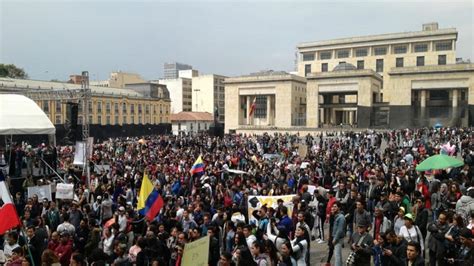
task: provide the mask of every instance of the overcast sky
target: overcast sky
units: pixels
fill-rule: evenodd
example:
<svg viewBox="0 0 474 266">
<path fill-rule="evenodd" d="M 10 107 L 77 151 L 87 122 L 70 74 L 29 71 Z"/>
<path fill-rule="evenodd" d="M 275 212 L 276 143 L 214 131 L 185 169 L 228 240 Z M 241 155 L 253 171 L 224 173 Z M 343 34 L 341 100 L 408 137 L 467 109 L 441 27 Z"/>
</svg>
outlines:
<svg viewBox="0 0 474 266">
<path fill-rule="evenodd" d="M 0 0 L 0 63 L 12 63 L 25 69 L 31 78 L 48 80 L 52 79 L 67 80 L 70 74 L 88 70 L 92 80 L 107 79 L 110 72 L 119 70 L 138 73 L 146 79 L 157 79 L 163 75 L 163 63 L 176 61 L 189 64 L 201 72 L 234 76 L 267 69 L 292 71 L 294 67 L 295 51 L 297 43 L 347 37 L 421 30 L 422 23 L 438 21 L 440 28 L 456 27 L 458 31 L 457 56 L 474 60 L 474 1 L 415 1 L 370 0 L 366 1 L 230 1 L 116 1 L 102 0 L 90 1 L 68 0 L 44 1 Z"/>
</svg>

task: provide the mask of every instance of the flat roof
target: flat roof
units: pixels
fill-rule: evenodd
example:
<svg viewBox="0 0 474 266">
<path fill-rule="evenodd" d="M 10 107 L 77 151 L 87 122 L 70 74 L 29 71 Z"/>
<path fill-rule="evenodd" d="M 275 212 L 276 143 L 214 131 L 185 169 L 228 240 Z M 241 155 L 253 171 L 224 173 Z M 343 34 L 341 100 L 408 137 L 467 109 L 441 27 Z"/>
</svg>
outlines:
<svg viewBox="0 0 474 266">
<path fill-rule="evenodd" d="M 298 49 L 315 47 L 322 47 L 326 46 L 346 44 L 355 43 L 365 43 L 377 41 L 386 41 L 393 40 L 408 39 L 422 37 L 428 37 L 444 35 L 448 35 L 455 34 L 455 38 L 451 37 L 453 39 L 457 39 L 458 31 L 454 28 L 445 28 L 447 29 L 442 29 L 426 31 L 419 31 L 399 33 L 393 33 L 363 36 L 342 38 L 310 42 L 304 42 L 297 45 Z"/>
<path fill-rule="evenodd" d="M 417 66 L 411 67 L 395 68 L 391 68 L 388 72 L 389 75 L 418 74 L 439 73 L 474 72 L 474 64 L 451 64 L 449 65 L 439 65 Z"/>
</svg>

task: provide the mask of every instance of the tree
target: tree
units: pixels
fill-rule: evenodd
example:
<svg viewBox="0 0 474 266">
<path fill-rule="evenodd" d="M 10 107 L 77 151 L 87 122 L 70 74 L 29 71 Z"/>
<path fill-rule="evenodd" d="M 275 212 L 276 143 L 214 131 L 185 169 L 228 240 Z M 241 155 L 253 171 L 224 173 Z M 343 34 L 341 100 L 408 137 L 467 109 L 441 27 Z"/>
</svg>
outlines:
<svg viewBox="0 0 474 266">
<path fill-rule="evenodd" d="M 13 78 L 26 79 L 29 77 L 28 76 L 25 71 L 21 68 L 19 68 L 12 64 L 0 64 L 0 77 L 6 77 Z"/>
</svg>

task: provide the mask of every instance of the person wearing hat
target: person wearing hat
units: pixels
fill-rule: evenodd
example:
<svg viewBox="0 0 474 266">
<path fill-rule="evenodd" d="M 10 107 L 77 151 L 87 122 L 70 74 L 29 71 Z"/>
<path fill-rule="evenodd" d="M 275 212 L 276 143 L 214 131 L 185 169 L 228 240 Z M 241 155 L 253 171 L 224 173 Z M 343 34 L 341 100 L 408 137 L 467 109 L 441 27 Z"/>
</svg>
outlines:
<svg viewBox="0 0 474 266">
<path fill-rule="evenodd" d="M 401 228 L 405 223 L 404 219 L 405 213 L 405 208 L 403 207 L 399 207 L 397 215 L 394 220 L 394 231 L 398 236 Z"/>
<path fill-rule="evenodd" d="M 372 252 L 371 247 L 373 243 L 373 239 L 371 235 L 367 233 L 367 229 L 369 225 L 367 222 L 362 220 L 357 225 L 357 229 L 351 237 L 352 241 L 351 250 L 356 252 L 357 256 L 355 257 L 355 261 L 354 265 L 365 265 L 370 266 L 371 256 Z"/>
<path fill-rule="evenodd" d="M 119 232 L 126 233 L 128 222 L 128 218 L 126 214 L 126 211 L 124 206 L 120 206 L 118 209 L 118 217 L 117 221 L 119 225 Z"/>
<path fill-rule="evenodd" d="M 445 245 L 445 234 L 449 231 L 449 226 L 447 222 L 447 216 L 445 212 L 442 212 L 438 215 L 438 219 L 430 224 L 427 229 L 430 233 L 430 236 L 428 240 L 429 257 L 430 261 L 430 265 L 436 265 L 436 261 L 444 263 Z"/>
<path fill-rule="evenodd" d="M 421 248 L 421 254 L 424 254 L 424 249 L 425 251 L 424 245 L 423 236 L 419 228 L 414 223 L 414 218 L 412 214 L 408 213 L 409 214 L 405 214 L 404 219 L 405 221 L 405 225 L 400 228 L 399 236 L 404 237 L 408 242 L 412 241 L 420 244 Z"/>
</svg>

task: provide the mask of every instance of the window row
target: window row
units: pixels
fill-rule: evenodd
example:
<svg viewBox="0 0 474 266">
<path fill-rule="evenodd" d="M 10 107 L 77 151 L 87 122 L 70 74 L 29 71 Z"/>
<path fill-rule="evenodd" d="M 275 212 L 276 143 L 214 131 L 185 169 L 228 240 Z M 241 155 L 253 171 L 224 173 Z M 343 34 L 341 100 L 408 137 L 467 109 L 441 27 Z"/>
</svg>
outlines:
<svg viewBox="0 0 474 266">
<path fill-rule="evenodd" d="M 353 57 L 364 57 L 369 55 L 370 48 L 372 51 L 372 55 L 377 56 L 382 55 L 386 55 L 390 52 L 389 50 L 389 46 L 379 46 L 375 47 L 358 48 L 350 49 L 345 49 L 322 51 L 318 52 L 319 56 L 319 60 L 328 60 L 333 58 L 333 57 L 338 59 L 343 58 L 347 58 L 351 57 L 351 50 Z M 434 43 L 432 51 L 446 51 L 453 50 L 453 41 L 440 41 Z M 398 45 L 391 45 L 391 54 L 405 54 L 409 52 L 409 44 L 402 44 Z M 412 43 L 412 52 L 417 53 L 424 52 L 428 52 L 430 43 Z M 315 52 L 306 52 L 302 54 L 302 61 L 313 61 L 317 58 Z"/>
<path fill-rule="evenodd" d="M 384 68 L 384 59 L 378 59 L 376 60 L 375 71 L 378 72 L 383 72 Z M 438 65 L 446 65 L 447 63 L 447 59 L 446 55 L 438 55 Z M 425 64 L 425 56 L 418 56 L 416 59 L 416 66 L 424 66 Z M 395 67 L 399 68 L 400 67 L 404 67 L 404 59 L 405 58 L 401 57 L 400 58 L 396 58 L 396 60 Z M 358 60 L 356 64 L 357 69 L 365 69 L 365 61 L 363 60 Z M 328 63 L 322 63 L 321 66 L 321 72 L 328 72 Z M 311 65 L 309 65 L 311 64 L 305 65 L 305 76 L 307 76 L 307 74 L 311 73 Z M 340 61 L 339 64 L 343 63 L 347 63 L 344 61 Z"/>
</svg>

